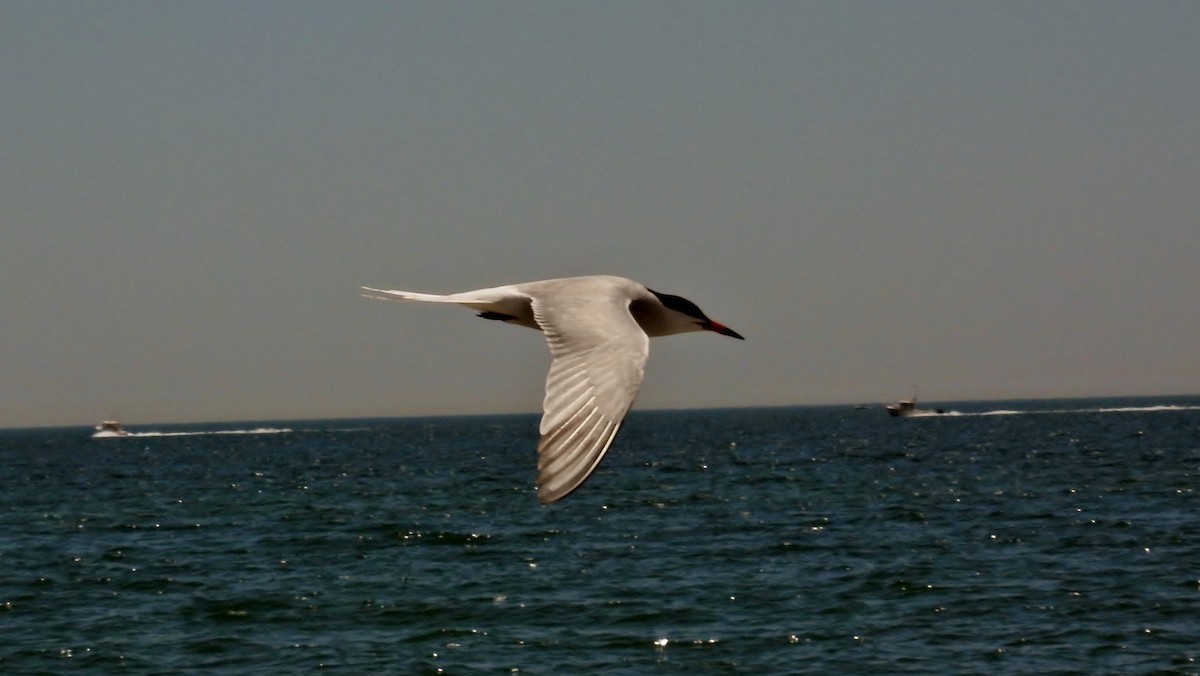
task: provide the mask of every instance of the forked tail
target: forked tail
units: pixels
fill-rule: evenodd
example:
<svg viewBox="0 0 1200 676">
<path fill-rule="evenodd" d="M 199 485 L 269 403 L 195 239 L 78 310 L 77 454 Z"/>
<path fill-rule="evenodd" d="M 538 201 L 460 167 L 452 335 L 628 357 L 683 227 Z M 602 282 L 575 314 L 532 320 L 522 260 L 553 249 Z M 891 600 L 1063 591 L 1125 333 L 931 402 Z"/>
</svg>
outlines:
<svg viewBox="0 0 1200 676">
<path fill-rule="evenodd" d="M 363 297 L 384 300 L 403 300 L 433 302 L 444 302 L 453 303 L 460 302 L 445 295 L 429 294 L 396 290 L 387 290 L 363 286 L 361 287 Z"/>
</svg>

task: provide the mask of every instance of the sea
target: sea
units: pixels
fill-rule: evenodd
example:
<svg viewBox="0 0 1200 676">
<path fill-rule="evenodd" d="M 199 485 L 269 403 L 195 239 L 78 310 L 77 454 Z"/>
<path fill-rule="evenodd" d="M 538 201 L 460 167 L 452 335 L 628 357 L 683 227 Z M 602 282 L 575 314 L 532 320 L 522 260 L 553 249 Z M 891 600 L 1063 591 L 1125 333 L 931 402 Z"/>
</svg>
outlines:
<svg viewBox="0 0 1200 676">
<path fill-rule="evenodd" d="M 890 419 L 881 405 L 633 412 L 601 468 L 580 490 L 555 505 L 539 505 L 534 488 L 537 415 L 527 415 L 128 426 L 131 437 L 92 440 L 90 428 L 0 429 L 0 673 L 678 674 L 1200 674 L 1200 396 L 1159 398 L 939 403 L 946 415 Z"/>
</svg>

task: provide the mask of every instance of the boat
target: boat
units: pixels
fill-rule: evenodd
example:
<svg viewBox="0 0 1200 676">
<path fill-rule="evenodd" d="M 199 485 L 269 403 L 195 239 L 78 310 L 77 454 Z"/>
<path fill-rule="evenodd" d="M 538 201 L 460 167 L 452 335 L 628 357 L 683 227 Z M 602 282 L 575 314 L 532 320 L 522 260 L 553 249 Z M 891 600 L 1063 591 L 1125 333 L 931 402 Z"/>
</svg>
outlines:
<svg viewBox="0 0 1200 676">
<path fill-rule="evenodd" d="M 128 436 L 130 433 L 124 430 L 120 422 L 111 420 L 102 421 L 102 422 L 95 427 L 96 431 L 93 433 L 92 438 L 115 438 Z"/>
<path fill-rule="evenodd" d="M 904 417 L 925 416 L 938 415 L 946 413 L 943 409 L 921 409 L 916 406 L 917 400 L 914 398 L 911 399 L 901 400 L 885 407 L 891 417 Z"/>
</svg>

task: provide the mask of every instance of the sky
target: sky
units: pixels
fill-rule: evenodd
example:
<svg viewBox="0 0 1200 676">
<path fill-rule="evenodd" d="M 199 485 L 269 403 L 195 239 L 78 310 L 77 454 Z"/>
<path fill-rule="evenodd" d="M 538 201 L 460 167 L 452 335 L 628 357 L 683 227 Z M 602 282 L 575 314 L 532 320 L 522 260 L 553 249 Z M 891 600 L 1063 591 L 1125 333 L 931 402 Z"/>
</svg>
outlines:
<svg viewBox="0 0 1200 676">
<path fill-rule="evenodd" d="M 537 412 L 549 355 L 535 331 L 476 319 L 464 308 L 363 300 L 359 285 L 441 293 L 562 276 L 615 273 L 690 299 L 748 340 L 699 333 L 655 340 L 637 409 L 889 402 L 918 392 L 923 401 L 1200 393 L 1200 3 L 1188 1 L 835 2 L 579 1 L 459 2 L 0 2 L 0 427 L 170 422 Z"/>
</svg>

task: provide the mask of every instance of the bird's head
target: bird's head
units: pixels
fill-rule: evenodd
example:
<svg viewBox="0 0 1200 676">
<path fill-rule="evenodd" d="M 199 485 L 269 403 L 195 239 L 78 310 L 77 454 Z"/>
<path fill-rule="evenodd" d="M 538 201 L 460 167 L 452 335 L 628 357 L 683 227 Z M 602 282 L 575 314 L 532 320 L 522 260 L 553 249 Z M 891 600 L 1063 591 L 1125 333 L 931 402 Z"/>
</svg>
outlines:
<svg viewBox="0 0 1200 676">
<path fill-rule="evenodd" d="M 711 319 L 694 303 L 682 297 L 649 290 L 657 299 L 661 305 L 661 310 L 644 319 L 639 317 L 638 321 L 649 336 L 657 336 L 694 331 L 704 330 L 743 340 L 743 336 L 732 329 Z"/>
</svg>

